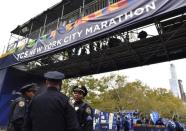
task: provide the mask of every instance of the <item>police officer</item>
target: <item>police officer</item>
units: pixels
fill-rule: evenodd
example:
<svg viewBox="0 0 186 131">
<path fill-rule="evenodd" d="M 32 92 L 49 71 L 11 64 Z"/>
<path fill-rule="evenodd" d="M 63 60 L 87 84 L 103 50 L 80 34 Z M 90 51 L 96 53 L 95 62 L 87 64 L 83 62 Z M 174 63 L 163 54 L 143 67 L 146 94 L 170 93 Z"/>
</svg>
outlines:
<svg viewBox="0 0 186 131">
<path fill-rule="evenodd" d="M 23 131 L 23 126 L 25 121 L 26 115 L 28 111 L 28 105 L 29 105 L 32 98 L 35 94 L 36 90 L 36 84 L 32 83 L 33 84 L 29 84 L 24 86 L 20 89 L 21 95 L 22 96 L 18 98 L 13 101 L 11 106 L 11 110 L 9 122 L 7 129 L 7 131 Z"/>
<path fill-rule="evenodd" d="M 88 104 L 83 101 L 83 100 L 87 94 L 88 92 L 86 88 L 87 87 L 82 86 L 82 87 L 75 86 L 73 89 L 73 98 L 74 100 L 73 105 L 75 110 L 77 114 L 78 119 L 81 130 L 82 131 L 93 131 L 93 113 L 92 109 Z"/>
<path fill-rule="evenodd" d="M 56 71 L 50 71 L 44 74 L 45 79 L 46 77 L 46 82 L 45 82 L 47 90 L 42 93 L 36 96 L 32 101 L 29 110 L 30 108 L 29 116 L 25 127 L 26 127 L 25 131 L 78 131 L 79 127 L 75 111 L 71 105 L 70 106 L 69 98 L 60 92 L 61 87 L 62 85 L 62 81 L 65 77 L 63 73 Z"/>
</svg>

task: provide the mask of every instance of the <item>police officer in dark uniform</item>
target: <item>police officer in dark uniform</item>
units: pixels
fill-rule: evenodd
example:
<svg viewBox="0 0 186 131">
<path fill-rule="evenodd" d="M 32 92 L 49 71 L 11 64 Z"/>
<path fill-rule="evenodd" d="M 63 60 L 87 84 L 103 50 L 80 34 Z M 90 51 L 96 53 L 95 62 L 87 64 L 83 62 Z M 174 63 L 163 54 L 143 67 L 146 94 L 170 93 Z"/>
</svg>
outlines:
<svg viewBox="0 0 186 131">
<path fill-rule="evenodd" d="M 9 122 L 7 129 L 7 131 L 23 131 L 23 126 L 25 121 L 26 115 L 28 112 L 28 107 L 32 98 L 35 94 L 36 90 L 36 84 L 32 83 L 33 84 L 29 84 L 24 86 L 20 89 L 21 95 L 21 97 L 19 97 L 12 102 L 11 109 L 10 117 Z"/>
<path fill-rule="evenodd" d="M 70 106 L 69 98 L 60 92 L 61 87 L 62 85 L 62 81 L 65 77 L 64 74 L 57 71 L 50 71 L 46 73 L 45 72 L 44 76 L 46 79 L 46 91 L 36 96 L 32 101 L 30 105 L 30 110 L 28 119 L 26 123 L 26 127 L 25 131 L 77 131 L 79 130 L 79 126 L 76 115 L 75 111 L 71 105 Z"/>
<path fill-rule="evenodd" d="M 93 131 L 93 111 L 91 107 L 87 103 L 83 102 L 83 100 L 87 94 L 88 92 L 86 88 L 87 87 L 82 86 L 82 87 L 75 86 L 73 89 L 73 100 L 75 101 L 72 101 L 74 108 L 77 114 L 78 119 L 81 130 L 82 131 Z"/>
</svg>

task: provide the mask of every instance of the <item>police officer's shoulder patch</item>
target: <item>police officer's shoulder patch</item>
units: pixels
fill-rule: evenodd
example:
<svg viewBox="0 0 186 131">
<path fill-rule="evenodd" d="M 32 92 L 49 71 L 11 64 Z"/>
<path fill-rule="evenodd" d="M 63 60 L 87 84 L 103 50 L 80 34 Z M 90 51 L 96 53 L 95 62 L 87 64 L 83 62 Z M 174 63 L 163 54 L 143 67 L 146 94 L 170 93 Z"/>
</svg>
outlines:
<svg viewBox="0 0 186 131">
<path fill-rule="evenodd" d="M 91 108 L 89 107 L 87 107 L 86 110 L 85 110 L 87 114 L 91 114 Z"/>
<path fill-rule="evenodd" d="M 23 101 L 19 101 L 18 105 L 20 106 L 18 107 L 24 107 L 25 106 L 25 102 Z"/>
</svg>

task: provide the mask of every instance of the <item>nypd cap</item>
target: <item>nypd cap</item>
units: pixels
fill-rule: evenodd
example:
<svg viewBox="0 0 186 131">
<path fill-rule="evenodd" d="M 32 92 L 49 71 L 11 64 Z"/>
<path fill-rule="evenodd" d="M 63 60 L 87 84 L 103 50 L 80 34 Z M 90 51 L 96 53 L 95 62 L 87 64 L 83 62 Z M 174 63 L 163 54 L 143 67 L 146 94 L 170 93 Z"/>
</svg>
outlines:
<svg viewBox="0 0 186 131">
<path fill-rule="evenodd" d="M 59 81 L 64 79 L 65 77 L 66 76 L 62 73 L 57 71 L 50 71 L 46 73 L 45 72 L 44 77 L 49 80 L 54 80 Z"/>
<path fill-rule="evenodd" d="M 86 96 L 88 92 L 88 91 L 85 86 L 77 87 L 79 86 L 74 86 L 73 88 L 73 92 L 82 92 L 84 96 Z"/>
<path fill-rule="evenodd" d="M 36 91 L 37 89 L 36 90 L 37 84 L 35 83 L 30 83 L 32 84 L 28 84 L 22 87 L 21 86 L 20 92 L 23 93 L 27 91 Z"/>
</svg>

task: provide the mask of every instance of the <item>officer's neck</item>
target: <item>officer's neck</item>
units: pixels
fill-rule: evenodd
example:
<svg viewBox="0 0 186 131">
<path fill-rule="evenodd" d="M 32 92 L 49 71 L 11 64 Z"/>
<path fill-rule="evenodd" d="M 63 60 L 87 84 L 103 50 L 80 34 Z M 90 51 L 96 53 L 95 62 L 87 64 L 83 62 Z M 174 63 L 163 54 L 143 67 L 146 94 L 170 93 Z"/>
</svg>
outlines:
<svg viewBox="0 0 186 131">
<path fill-rule="evenodd" d="M 30 100 L 32 99 L 28 96 L 24 95 L 21 96 L 26 100 Z"/>
<path fill-rule="evenodd" d="M 60 89 L 59 85 L 47 84 L 47 88 L 50 89 L 55 89 L 59 90 Z"/>
<path fill-rule="evenodd" d="M 47 88 L 53 88 L 60 89 L 60 84 L 58 84 L 51 82 L 47 82 L 46 84 Z"/>
<path fill-rule="evenodd" d="M 76 104 L 82 104 L 83 102 L 83 100 L 78 100 L 80 101 L 75 101 Z"/>
<path fill-rule="evenodd" d="M 51 87 L 47 87 L 47 90 L 59 91 L 60 90 L 56 87 L 49 86 Z"/>
</svg>

